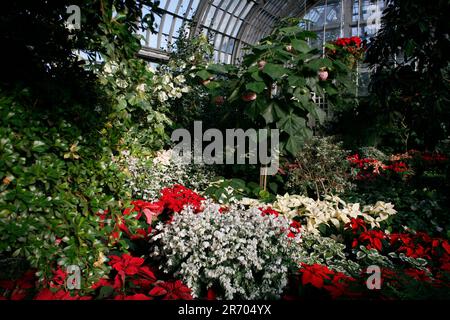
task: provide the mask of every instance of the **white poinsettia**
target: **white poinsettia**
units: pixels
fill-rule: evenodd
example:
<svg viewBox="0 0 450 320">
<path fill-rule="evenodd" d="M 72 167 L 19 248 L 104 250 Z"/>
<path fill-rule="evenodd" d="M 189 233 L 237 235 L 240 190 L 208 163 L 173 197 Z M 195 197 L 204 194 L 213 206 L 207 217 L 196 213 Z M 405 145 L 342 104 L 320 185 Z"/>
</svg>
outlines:
<svg viewBox="0 0 450 320">
<path fill-rule="evenodd" d="M 328 196 L 323 200 L 317 200 L 307 197 L 299 195 L 292 195 L 286 194 L 283 196 L 277 196 L 277 200 L 272 205 L 273 209 L 278 211 L 291 219 L 295 217 L 302 217 L 306 219 L 306 230 L 315 233 L 320 233 L 318 228 L 320 224 L 334 225 L 337 229 L 350 222 L 351 218 L 362 216 L 367 223 L 372 227 L 379 227 L 380 223 L 396 213 L 394 206 L 390 203 L 379 201 L 374 205 L 368 205 L 363 207 L 358 203 L 347 203 L 336 196 Z M 252 201 L 246 200 L 249 205 Z"/>
</svg>

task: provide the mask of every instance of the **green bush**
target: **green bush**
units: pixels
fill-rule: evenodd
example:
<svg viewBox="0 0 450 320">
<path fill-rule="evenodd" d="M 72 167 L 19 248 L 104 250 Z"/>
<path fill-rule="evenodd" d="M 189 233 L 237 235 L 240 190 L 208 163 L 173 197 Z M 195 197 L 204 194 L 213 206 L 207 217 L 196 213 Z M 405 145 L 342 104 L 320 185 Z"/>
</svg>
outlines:
<svg viewBox="0 0 450 320">
<path fill-rule="evenodd" d="M 83 278 L 89 282 L 105 274 L 104 268 L 94 268 L 93 265 L 102 253 L 106 254 L 108 249 L 107 239 L 103 236 L 108 229 L 100 230 L 96 214 L 99 210 L 108 209 L 113 213 L 118 211 L 121 206 L 118 200 L 129 198 L 129 194 L 123 188 L 124 176 L 111 160 L 111 151 L 98 136 L 85 135 L 76 127 L 64 120 L 52 123 L 42 114 L 36 114 L 9 98 L 1 97 L 0 102 L 0 176 L 2 180 L 0 187 L 0 252 L 9 257 L 25 257 L 31 266 L 39 270 L 41 279 L 48 278 L 55 262 L 62 266 L 77 265 L 83 270 Z"/>
<path fill-rule="evenodd" d="M 333 193 L 341 193 L 354 187 L 350 180 L 349 169 L 349 164 L 346 158 L 348 154 L 342 147 L 342 143 L 335 141 L 333 137 L 314 137 L 306 141 L 300 152 L 297 153 L 294 164 L 294 169 L 289 171 L 286 189 L 290 194 L 296 194 L 313 195 L 318 198 Z"/>
</svg>

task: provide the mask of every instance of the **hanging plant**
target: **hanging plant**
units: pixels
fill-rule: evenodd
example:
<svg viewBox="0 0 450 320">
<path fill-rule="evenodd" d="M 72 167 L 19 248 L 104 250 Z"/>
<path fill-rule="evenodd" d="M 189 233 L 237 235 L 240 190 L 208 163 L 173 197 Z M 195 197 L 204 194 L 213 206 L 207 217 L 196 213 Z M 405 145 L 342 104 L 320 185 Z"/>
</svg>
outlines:
<svg viewBox="0 0 450 320">
<path fill-rule="evenodd" d="M 327 68 L 321 68 L 320 70 L 319 68 L 318 75 L 320 80 L 322 81 L 326 81 L 328 78 L 329 74 L 327 70 L 325 69 Z"/>
</svg>

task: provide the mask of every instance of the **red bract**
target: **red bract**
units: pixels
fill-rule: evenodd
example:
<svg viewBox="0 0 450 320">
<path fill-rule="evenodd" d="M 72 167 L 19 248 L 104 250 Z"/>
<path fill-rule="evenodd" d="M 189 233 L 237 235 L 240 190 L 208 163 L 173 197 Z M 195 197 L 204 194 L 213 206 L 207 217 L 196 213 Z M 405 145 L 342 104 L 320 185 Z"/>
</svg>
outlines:
<svg viewBox="0 0 450 320">
<path fill-rule="evenodd" d="M 348 289 L 351 282 L 357 281 L 353 278 L 348 276 L 343 273 L 339 272 L 334 272 L 332 280 L 330 285 L 323 286 L 330 294 L 332 298 L 332 299 L 336 299 L 342 296 L 347 295 L 355 295 L 351 293 L 350 293 Z"/>
<path fill-rule="evenodd" d="M 319 289 L 324 286 L 324 280 L 330 280 L 330 276 L 333 272 L 325 266 L 318 264 L 309 265 L 302 263 L 302 268 L 299 270 L 302 274 L 302 285 L 310 284 Z"/>
<path fill-rule="evenodd" d="M 347 229 L 351 228 L 353 234 L 356 234 L 361 231 L 365 232 L 367 229 L 366 224 L 364 220 L 360 218 L 351 218 L 351 221 L 345 225 L 346 230 Z"/>
<path fill-rule="evenodd" d="M 30 289 L 34 288 L 36 283 L 35 274 L 35 270 L 31 270 L 25 273 L 24 273 L 22 277 L 16 280 L 0 280 L 0 293 L 3 288 L 5 296 L 0 295 L 0 299 L 6 300 L 10 299 L 11 300 L 22 300 L 26 298 L 30 293 Z"/>
<path fill-rule="evenodd" d="M 382 231 L 376 230 L 367 230 L 369 231 L 362 232 L 359 237 L 358 240 L 365 245 L 367 249 L 375 249 L 378 251 L 382 251 L 382 240 L 386 238 L 386 236 Z M 353 242 L 353 247 L 357 246 L 358 242 Z"/>
<path fill-rule="evenodd" d="M 424 270 L 420 270 L 411 268 L 404 270 L 405 274 L 413 278 L 418 281 L 429 282 L 433 281 L 432 280 L 429 276 Z"/>
<path fill-rule="evenodd" d="M 128 215 L 132 212 L 136 212 L 138 213 L 135 219 L 139 219 L 144 215 L 148 224 L 151 224 L 153 219 L 154 218 L 161 214 L 164 208 L 163 207 L 160 203 L 156 202 L 152 203 L 141 200 L 137 200 L 130 202 L 133 206 L 132 208 L 128 208 L 124 210 L 123 214 Z"/>
<path fill-rule="evenodd" d="M 145 295 L 146 294 L 135 294 L 133 295 L 119 295 L 115 297 L 114 296 L 114 300 L 153 300 L 153 298 Z"/>
<path fill-rule="evenodd" d="M 90 300 L 93 298 L 89 296 L 80 296 L 76 294 L 72 296 L 69 292 L 61 289 L 56 291 L 52 291 L 51 289 L 45 288 L 44 287 L 34 298 L 34 300 Z"/>
<path fill-rule="evenodd" d="M 162 298 L 164 300 L 192 300 L 193 298 L 191 294 L 191 290 L 186 286 L 179 280 L 175 280 L 177 281 L 159 282 L 149 293 L 150 296 Z"/>
<path fill-rule="evenodd" d="M 122 275 L 133 275 L 138 273 L 139 271 L 139 267 L 144 263 L 144 259 L 136 257 L 133 257 L 128 254 L 123 254 L 121 257 L 113 255 L 114 256 L 110 256 L 110 260 L 112 260 L 108 263 L 117 271 Z"/>
<path fill-rule="evenodd" d="M 429 153 L 425 153 L 422 155 L 422 159 L 425 161 L 432 162 L 443 162 L 448 160 L 448 157 L 442 154 L 436 153 L 431 154 Z"/>
<path fill-rule="evenodd" d="M 169 209 L 173 212 L 180 212 L 184 206 L 188 205 L 192 206 L 195 212 L 199 212 L 201 207 L 201 201 L 205 200 L 205 199 L 193 191 L 181 185 L 176 185 L 172 188 L 166 188 L 161 191 L 162 195 L 158 203 L 164 207 Z"/>
<path fill-rule="evenodd" d="M 209 288 L 207 292 L 207 300 L 216 300 L 217 298 L 216 299 L 216 294 L 214 290 L 211 288 Z"/>
</svg>

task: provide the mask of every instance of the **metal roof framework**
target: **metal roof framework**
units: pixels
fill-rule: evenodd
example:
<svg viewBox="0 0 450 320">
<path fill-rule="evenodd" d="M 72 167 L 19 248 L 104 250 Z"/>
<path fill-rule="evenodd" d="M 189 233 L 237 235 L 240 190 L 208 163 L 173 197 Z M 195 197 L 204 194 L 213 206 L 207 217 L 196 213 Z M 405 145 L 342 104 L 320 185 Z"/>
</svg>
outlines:
<svg viewBox="0 0 450 320">
<path fill-rule="evenodd" d="M 185 28 L 187 34 L 191 37 L 203 33 L 209 36 L 214 46 L 214 61 L 232 64 L 237 63 L 242 55 L 244 47 L 254 44 L 262 38 L 271 33 L 276 23 L 285 17 L 302 17 L 318 0 L 168 0 L 160 2 L 163 15 L 156 17 L 158 34 L 153 34 L 148 30 L 141 33 L 144 37 L 139 55 L 152 62 L 163 62 L 168 60 L 168 52 L 178 37 L 180 28 Z"/>
</svg>

